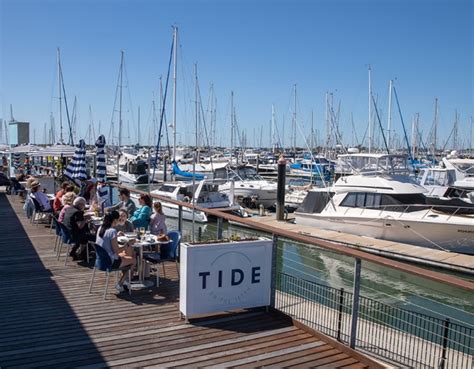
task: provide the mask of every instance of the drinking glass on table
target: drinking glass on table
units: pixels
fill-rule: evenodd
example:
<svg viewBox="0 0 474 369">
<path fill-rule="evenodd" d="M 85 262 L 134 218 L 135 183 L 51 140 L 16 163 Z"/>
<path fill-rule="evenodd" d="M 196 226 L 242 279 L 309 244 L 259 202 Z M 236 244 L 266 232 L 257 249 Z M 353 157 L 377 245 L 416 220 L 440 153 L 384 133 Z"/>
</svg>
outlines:
<svg viewBox="0 0 474 369">
<path fill-rule="evenodd" d="M 145 234 L 145 228 L 144 227 L 140 227 L 139 230 L 141 236 L 143 237 Z"/>
</svg>

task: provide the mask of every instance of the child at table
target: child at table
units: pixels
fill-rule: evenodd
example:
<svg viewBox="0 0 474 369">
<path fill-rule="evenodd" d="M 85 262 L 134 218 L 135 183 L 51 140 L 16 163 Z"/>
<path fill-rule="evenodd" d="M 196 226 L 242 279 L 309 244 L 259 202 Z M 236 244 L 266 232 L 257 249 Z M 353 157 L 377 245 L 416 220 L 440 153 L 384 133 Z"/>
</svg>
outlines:
<svg viewBox="0 0 474 369">
<path fill-rule="evenodd" d="M 162 206 L 160 202 L 156 202 L 153 204 L 154 212 L 152 216 L 151 215 L 150 228 L 150 233 L 154 235 L 166 234 L 167 233 L 167 229 L 165 221 L 166 217 L 162 210 Z"/>
<path fill-rule="evenodd" d="M 105 215 L 103 223 L 97 234 L 96 243 L 98 246 L 104 248 L 107 252 L 112 262 L 112 269 L 121 268 L 132 266 L 132 270 L 134 268 L 136 259 L 134 249 L 128 244 L 122 248 L 119 247 L 117 239 L 117 231 L 115 228 L 117 225 L 120 217 L 118 211 L 113 211 Z M 126 275 L 126 271 L 122 271 L 122 276 L 115 287 L 120 293 L 124 290 L 123 285 Z"/>
<path fill-rule="evenodd" d="M 117 223 L 116 229 L 119 233 L 119 235 L 122 233 L 129 233 L 134 232 L 134 227 L 132 223 L 128 220 L 129 216 L 129 214 L 127 210 L 127 208 L 122 208 L 118 210 L 120 215 L 118 225 Z"/>
</svg>

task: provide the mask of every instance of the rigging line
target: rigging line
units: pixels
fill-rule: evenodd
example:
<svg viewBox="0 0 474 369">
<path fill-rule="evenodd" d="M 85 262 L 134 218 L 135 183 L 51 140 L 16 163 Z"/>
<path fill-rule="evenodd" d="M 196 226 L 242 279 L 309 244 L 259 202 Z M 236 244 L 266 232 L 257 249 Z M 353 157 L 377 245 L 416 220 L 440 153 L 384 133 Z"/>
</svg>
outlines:
<svg viewBox="0 0 474 369">
<path fill-rule="evenodd" d="M 62 69 L 61 65 L 59 65 L 59 69 L 61 77 L 62 87 L 63 92 L 64 96 L 64 100 L 66 111 L 67 118 L 69 130 L 69 143 L 70 145 L 74 145 L 74 142 L 72 134 L 72 130 L 71 121 L 70 117 L 69 112 L 67 101 L 66 93 Z"/>
<path fill-rule="evenodd" d="M 174 38 L 173 36 L 171 47 L 170 57 L 169 59 L 168 70 L 165 87 L 165 91 L 164 93 L 162 109 L 160 113 L 160 125 L 158 134 L 157 143 L 155 149 L 155 163 L 157 162 L 158 158 L 158 153 L 160 145 L 161 137 L 161 133 L 165 111 L 166 101 L 168 89 L 170 73 L 174 50 Z M 156 165 L 154 165 L 152 178 L 154 178 L 155 177 Z"/>
<path fill-rule="evenodd" d="M 376 102 L 373 95 L 371 95 L 372 101 L 375 109 L 376 117 L 377 115 L 377 120 L 379 124 L 380 132 L 381 132 L 384 143 L 387 153 L 388 154 L 390 154 L 389 148 L 388 146 L 384 132 L 384 131 L 380 118 Z"/>
<path fill-rule="evenodd" d="M 124 57 L 123 68 L 125 76 L 126 85 L 127 93 L 129 99 L 131 115 L 132 119 L 132 125 L 135 126 L 135 119 L 134 121 L 135 116 L 133 108 L 133 106 L 130 88 L 129 86 L 129 82 L 128 75 L 126 67 L 125 59 Z M 129 144 L 130 142 L 130 133 L 129 135 Z"/>
<path fill-rule="evenodd" d="M 209 150 L 210 158 L 211 170 L 214 171 L 213 163 L 212 158 L 211 151 L 211 147 L 210 140 L 207 128 L 206 122 L 204 109 L 202 103 L 202 98 L 199 84 L 197 81 L 197 89 L 198 95 L 201 111 L 202 120 L 204 128 L 207 145 Z"/>
<path fill-rule="evenodd" d="M 117 79 L 113 109 L 111 119 L 111 123 L 109 131 L 109 139 L 111 138 L 112 147 L 113 146 L 115 146 L 114 135 L 114 121 L 117 103 L 118 96 L 119 92 L 120 76 L 121 72 L 121 64 L 119 68 L 119 73 Z"/>
<path fill-rule="evenodd" d="M 413 159 L 411 155 L 411 147 L 408 138 L 406 129 L 403 118 L 397 92 L 395 86 L 392 86 L 395 97 L 400 118 L 402 125 L 403 130 L 405 139 L 406 141 L 408 153 L 410 160 L 414 160 Z"/>
<path fill-rule="evenodd" d="M 410 230 L 416 235 L 428 242 L 434 246 L 442 250 L 442 251 L 449 252 L 449 251 L 428 238 L 407 225 L 400 220 L 389 215 L 388 215 L 383 219 L 390 219 L 395 221 L 401 224 L 406 230 L 408 226 L 409 231 Z"/>
</svg>

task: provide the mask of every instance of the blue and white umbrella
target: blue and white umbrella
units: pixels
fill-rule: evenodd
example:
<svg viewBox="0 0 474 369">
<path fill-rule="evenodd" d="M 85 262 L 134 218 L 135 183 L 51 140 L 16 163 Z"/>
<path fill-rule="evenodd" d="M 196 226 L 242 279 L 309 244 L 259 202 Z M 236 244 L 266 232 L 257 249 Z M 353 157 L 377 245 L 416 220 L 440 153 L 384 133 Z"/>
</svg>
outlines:
<svg viewBox="0 0 474 369">
<path fill-rule="evenodd" d="M 97 140 L 95 144 L 96 146 L 96 175 L 99 182 L 106 182 L 106 160 L 105 147 L 106 141 L 104 135 L 100 135 Z"/>
<path fill-rule="evenodd" d="M 81 182 L 87 180 L 86 165 L 86 153 L 85 142 L 82 138 L 76 148 L 74 155 L 71 161 L 67 167 L 64 173 L 65 176 L 80 186 Z"/>
</svg>

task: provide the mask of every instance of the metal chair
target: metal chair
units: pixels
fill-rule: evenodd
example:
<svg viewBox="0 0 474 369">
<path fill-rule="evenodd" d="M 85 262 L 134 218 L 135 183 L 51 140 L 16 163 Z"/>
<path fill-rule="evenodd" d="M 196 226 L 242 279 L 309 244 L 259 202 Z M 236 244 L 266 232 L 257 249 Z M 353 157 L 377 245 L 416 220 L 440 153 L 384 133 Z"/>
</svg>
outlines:
<svg viewBox="0 0 474 369">
<path fill-rule="evenodd" d="M 65 225 L 59 222 L 58 222 L 61 232 L 61 238 L 59 248 L 57 255 L 57 259 L 59 260 L 61 254 L 62 248 L 62 247 L 65 243 L 68 247 L 67 254 L 66 252 L 65 264 L 63 265 L 67 265 L 67 263 L 69 255 L 69 248 L 72 248 L 75 244 L 75 243 L 69 230 Z"/>
<path fill-rule="evenodd" d="M 106 273 L 106 281 L 104 293 L 103 298 L 106 299 L 107 292 L 108 288 L 109 278 L 109 273 L 114 272 L 118 273 L 120 271 L 124 271 L 128 270 L 129 274 L 129 278 L 128 285 L 129 295 L 131 295 L 131 265 L 123 268 L 119 268 L 113 269 L 112 266 L 113 262 L 105 249 L 100 246 L 96 244 L 94 245 L 96 253 L 96 259 L 90 284 L 89 293 L 91 293 L 96 271 L 97 269 Z"/>
<path fill-rule="evenodd" d="M 34 224 L 35 224 L 35 220 L 38 214 L 46 214 L 49 216 L 53 215 L 52 214 L 52 209 L 48 210 L 44 210 L 40 204 L 34 197 L 35 196 L 30 195 L 30 201 L 32 202 L 33 206 L 33 213 L 31 219 L 31 223 Z M 50 220 L 49 217 L 48 220 Z"/>
<path fill-rule="evenodd" d="M 53 215 L 52 218 L 52 226 L 54 226 L 54 227 L 56 238 L 55 240 L 54 251 L 57 251 L 59 244 L 61 240 L 62 235 L 61 231 L 61 227 L 57 218 Z"/>
</svg>

